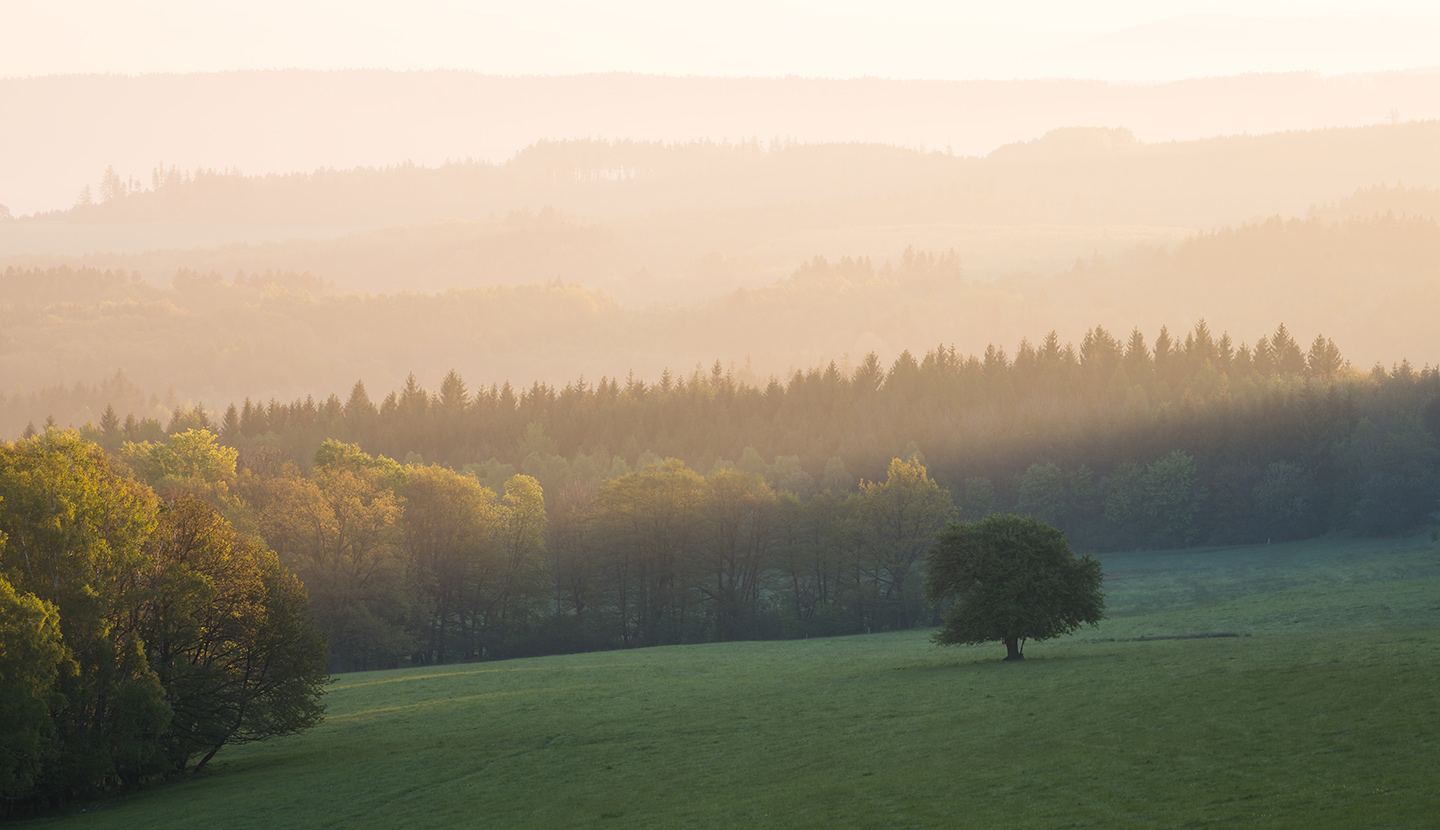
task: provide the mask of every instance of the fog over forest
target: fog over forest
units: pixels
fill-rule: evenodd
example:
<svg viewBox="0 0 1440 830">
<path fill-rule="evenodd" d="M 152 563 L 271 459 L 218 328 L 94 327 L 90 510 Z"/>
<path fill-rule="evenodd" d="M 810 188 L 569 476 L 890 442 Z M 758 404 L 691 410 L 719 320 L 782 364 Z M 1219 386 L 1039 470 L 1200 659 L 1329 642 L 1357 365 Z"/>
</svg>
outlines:
<svg viewBox="0 0 1440 830">
<path fill-rule="evenodd" d="M 832 360 L 849 367 L 874 351 L 883 363 L 942 344 L 973 354 L 1051 331 L 1074 343 L 1091 327 L 1186 330 L 1200 320 L 1249 344 L 1283 321 L 1302 336 L 1331 336 L 1356 366 L 1440 363 L 1423 311 L 1436 303 L 1440 205 L 1440 122 L 1426 121 L 1157 143 L 1141 141 L 1127 128 L 1057 128 L 978 157 L 858 143 L 541 141 L 499 164 L 468 162 L 261 175 L 164 166 L 139 179 L 108 169 L 71 209 L 0 221 L 0 262 L 6 283 L 3 428 L 12 435 L 29 422 L 84 423 L 106 405 L 97 386 L 123 377 L 150 416 L 203 402 L 219 411 L 230 401 L 342 394 L 358 379 L 379 390 L 398 388 L 411 373 L 432 386 L 451 368 L 484 385 L 635 376 L 648 380 L 720 361 L 756 384 Z"/>
<path fill-rule="evenodd" d="M 619 826 L 1421 826 L 1436 815 L 1436 597 L 1440 587 L 1440 89 L 1440 13 L 1420 0 L 1239 0 L 986 4 L 929 0 L 738 0 L 732 3 L 255 0 L 245 4 L 50 2 L 0 4 L 0 819 L 111 826 Z"/>
</svg>

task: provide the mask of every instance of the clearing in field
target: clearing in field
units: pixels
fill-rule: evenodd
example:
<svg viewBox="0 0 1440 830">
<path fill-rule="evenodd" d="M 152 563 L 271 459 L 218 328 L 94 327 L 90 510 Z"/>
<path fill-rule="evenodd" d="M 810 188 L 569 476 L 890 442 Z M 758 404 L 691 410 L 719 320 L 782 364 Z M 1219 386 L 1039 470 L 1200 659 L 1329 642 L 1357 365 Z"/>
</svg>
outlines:
<svg viewBox="0 0 1440 830">
<path fill-rule="evenodd" d="M 222 751 L 207 773 L 21 826 L 126 828 L 379 826 L 816 827 L 942 826 L 987 827 L 1418 827 L 1440 815 L 1434 772 L 1440 767 L 1440 547 L 1425 539 L 1316 541 L 1273 546 L 1104 555 L 1110 619 L 1063 640 L 1031 645 L 1022 664 L 1003 664 L 1003 646 L 937 649 L 923 630 L 829 639 L 688 646 L 343 675 L 330 687 L 327 721 L 308 735 Z M 1141 639 L 1219 632 L 1235 637 Z"/>
</svg>

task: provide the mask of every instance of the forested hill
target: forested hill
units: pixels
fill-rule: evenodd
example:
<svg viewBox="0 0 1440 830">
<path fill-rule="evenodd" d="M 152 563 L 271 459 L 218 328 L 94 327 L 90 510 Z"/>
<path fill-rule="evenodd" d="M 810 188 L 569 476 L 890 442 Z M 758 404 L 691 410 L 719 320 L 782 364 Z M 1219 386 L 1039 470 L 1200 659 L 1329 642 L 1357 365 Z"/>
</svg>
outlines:
<svg viewBox="0 0 1440 830">
<path fill-rule="evenodd" d="M 1106 225 L 1148 224 L 1202 228 L 1241 221 L 1257 213 L 1300 215 L 1314 204 L 1332 201 L 1357 186 L 1404 180 L 1408 186 L 1440 187 L 1440 164 L 1431 150 L 1440 140 L 1440 121 L 1237 136 L 1167 143 L 1142 143 L 1127 128 L 1062 128 L 1034 140 L 1005 145 L 980 158 L 876 144 L 745 140 L 737 142 L 540 141 L 503 163 L 451 162 L 433 168 L 413 165 L 247 176 L 235 171 L 158 169 L 125 175 L 109 170 L 69 213 L 44 218 L 84 222 L 221 222 L 266 225 L 366 224 L 380 226 L 459 218 L 481 219 L 515 210 L 551 208 L 595 220 L 615 220 L 662 211 L 702 211 L 717 218 L 730 210 L 804 206 L 855 225 L 883 213 L 889 221 Z"/>
<path fill-rule="evenodd" d="M 0 200 L 18 214 L 69 203 L 80 187 L 111 163 L 122 175 L 146 179 L 155 162 L 240 168 L 253 173 L 390 164 L 407 159 L 428 167 L 450 159 L 503 160 L 541 139 L 595 136 L 667 141 L 700 138 L 792 137 L 807 141 L 883 143 L 943 150 L 949 144 L 957 155 L 973 156 L 1061 125 L 1124 125 L 1150 141 L 1379 123 L 1394 109 L 1405 119 L 1436 119 L 1439 81 L 1433 70 L 1337 76 L 1306 72 L 1251 74 L 1148 85 L 1075 80 L 969 82 L 801 78 L 684 78 L 622 74 L 545 77 L 506 77 L 459 71 L 411 72 L 282 70 L 183 74 L 87 75 L 0 79 L 0 108 L 14 124 L 47 124 L 47 129 L 12 130 L 0 139 Z M 72 102 L 58 111 L 53 100 Z"/>
<path fill-rule="evenodd" d="M 85 433 L 108 446 L 206 427 L 268 470 L 285 458 L 306 467 L 323 441 L 337 439 L 387 457 L 464 469 L 498 490 L 517 471 L 534 477 L 551 496 L 571 487 L 592 488 L 631 469 L 671 456 L 702 472 L 736 465 L 802 497 L 880 477 L 892 457 L 921 458 L 969 516 L 1011 509 L 1057 523 L 1083 546 L 1103 548 L 1228 543 L 1341 531 L 1396 534 L 1424 521 L 1440 494 L 1440 370 L 1399 363 L 1393 371 L 1350 368 L 1333 342 L 1322 336 L 1300 344 L 1283 325 L 1248 347 L 1201 324 L 1182 334 L 1162 329 L 1152 341 L 1137 330 L 1119 338 L 1096 326 L 1074 347 L 1053 335 L 1021 343 L 1012 356 L 996 346 L 971 356 L 943 347 L 883 365 L 871 354 L 852 369 L 827 363 L 760 386 L 744 383 L 720 365 L 680 376 L 667 372 L 655 382 L 607 379 L 554 386 L 470 388 L 454 371 L 432 393 L 414 381 L 376 401 L 359 382 L 346 397 L 232 405 L 217 418 L 200 409 L 175 411 L 166 426 L 109 411 Z"/>
<path fill-rule="evenodd" d="M 1366 218 L 1390 215 L 1440 219 L 1440 190 L 1429 188 L 1408 186 L 1402 183 L 1362 187 L 1349 196 L 1334 203 L 1314 206 L 1308 213 L 1308 217 L 1325 221 L 1336 221 L 1353 218 Z"/>
<path fill-rule="evenodd" d="M 110 169 L 73 210 L 0 222 L 0 267 L 87 267 L 134 272 L 161 286 L 179 269 L 207 272 L 307 271 L 348 291 L 434 291 L 561 280 L 601 290 L 625 304 L 688 303 L 775 282 L 813 255 L 897 260 L 906 248 L 958 252 L 973 278 L 1053 272 L 1095 252 L 1115 259 L 1130 248 L 1170 246 L 1188 235 L 1270 216 L 1315 216 L 1326 222 L 1387 213 L 1433 217 L 1423 204 L 1440 184 L 1440 163 L 1430 148 L 1440 143 L 1440 121 L 1160 143 L 1140 142 L 1124 128 L 1064 128 L 975 159 L 877 144 L 806 144 L 782 140 L 672 143 L 588 140 L 539 142 L 504 163 L 456 162 L 433 167 L 410 165 L 260 176 L 159 166 L 135 179 Z"/>
<path fill-rule="evenodd" d="M 1251 346 L 1282 318 L 1305 344 L 1322 331 L 1360 368 L 1409 358 L 1416 366 L 1440 364 L 1440 341 L 1432 336 L 1433 310 L 1440 305 L 1440 227 L 1433 220 L 1387 216 L 1338 222 L 1270 220 L 1198 236 L 1170 251 L 1141 247 L 1120 260 L 1086 259 L 1063 274 L 975 281 L 954 254 L 912 251 L 894 261 L 810 258 L 784 281 L 686 305 L 628 308 L 602 292 L 559 282 L 430 294 L 367 295 L 347 293 L 305 274 L 261 272 L 232 277 L 186 271 L 162 289 L 126 273 L 79 269 L 8 269 L 0 277 L 0 434 L 16 435 L 28 421 L 83 424 L 112 403 L 124 414 L 165 419 L 176 404 L 222 407 L 229 401 L 345 396 L 357 379 L 378 390 L 398 388 L 411 372 L 433 389 L 449 367 L 484 387 L 505 383 L 563 385 L 578 378 L 635 376 L 652 383 L 667 369 L 684 374 L 719 359 L 753 384 L 830 362 L 852 367 L 873 350 L 887 366 L 905 349 L 917 355 L 941 344 L 978 355 L 991 343 L 1013 350 L 1021 333 L 1057 332 L 1061 343 L 1077 343 L 1097 324 L 1122 334 L 1137 326 L 1153 339 L 1163 324 L 1184 331 L 1201 319 Z M 120 369 L 130 386 L 108 386 Z"/>
</svg>

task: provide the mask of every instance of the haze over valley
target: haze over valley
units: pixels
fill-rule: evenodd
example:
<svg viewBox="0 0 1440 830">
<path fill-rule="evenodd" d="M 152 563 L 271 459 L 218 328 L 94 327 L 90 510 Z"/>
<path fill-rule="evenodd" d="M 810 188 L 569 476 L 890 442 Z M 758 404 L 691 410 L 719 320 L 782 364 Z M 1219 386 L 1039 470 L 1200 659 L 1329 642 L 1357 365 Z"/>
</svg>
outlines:
<svg viewBox="0 0 1440 830">
<path fill-rule="evenodd" d="M 737 0 L 733 3 L 257 0 L 243 4 L 21 0 L 0 4 L 0 820 L 34 828 L 349 827 L 1425 827 L 1440 813 L 1440 674 L 1440 9 L 1420 0 L 1020 0 Z"/>
<path fill-rule="evenodd" d="M 1440 361 L 1422 317 L 1436 296 L 1440 121 L 1403 123 L 1161 143 L 1140 142 L 1128 128 L 1062 127 L 974 158 L 872 143 L 539 141 L 502 164 L 473 162 L 264 175 L 154 168 L 148 182 L 107 174 L 84 205 L 0 222 L 0 263 L 10 274 L 7 430 L 52 416 L 81 424 L 105 405 L 90 393 L 43 399 L 47 386 L 108 383 L 119 371 L 158 407 L 340 394 L 359 379 L 386 391 L 413 373 L 432 386 L 451 368 L 484 385 L 635 376 L 648 380 L 721 361 L 757 384 L 832 360 L 850 367 L 872 351 L 885 363 L 944 344 L 972 354 L 1054 332 L 1073 344 L 1091 327 L 1187 330 L 1201 320 L 1250 344 L 1282 320 L 1302 335 L 1334 338 L 1357 367 Z M 535 343 L 549 316 L 569 321 Z M 63 349 L 56 338 L 73 344 L 110 342 L 107 348 Z"/>
</svg>

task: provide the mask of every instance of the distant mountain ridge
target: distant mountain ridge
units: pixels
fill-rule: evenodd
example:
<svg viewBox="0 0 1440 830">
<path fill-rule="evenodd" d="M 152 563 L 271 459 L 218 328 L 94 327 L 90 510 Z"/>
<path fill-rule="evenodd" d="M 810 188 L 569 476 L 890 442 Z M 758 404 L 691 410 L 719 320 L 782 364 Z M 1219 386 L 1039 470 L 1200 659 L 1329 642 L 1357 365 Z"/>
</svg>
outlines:
<svg viewBox="0 0 1440 830">
<path fill-rule="evenodd" d="M 460 71 L 412 72 L 289 70 L 133 76 L 82 75 L 0 79 L 0 113 L 12 128 L 0 132 L 0 200 L 15 216 L 70 206 L 78 192 L 110 164 L 123 176 L 146 177 L 155 165 L 239 170 L 259 174 L 414 163 L 425 167 L 469 158 L 500 162 L 539 140 L 595 138 L 659 141 L 786 139 L 810 142 L 873 142 L 977 156 L 1065 125 L 1124 125 L 1147 142 L 1381 123 L 1395 110 L 1401 120 L 1440 118 L 1440 71 L 1420 71 L 1334 76 L 1297 72 L 1210 78 L 1154 84 L 1083 81 L 904 81 L 876 79 L 666 77 L 624 74 L 507 78 Z"/>
<path fill-rule="evenodd" d="M 104 188 L 110 200 L 51 215 L 0 222 L 0 267 L 63 264 L 134 270 L 162 286 L 182 267 L 207 272 L 309 271 L 346 289 L 371 291 L 424 290 L 544 282 L 557 278 L 608 291 L 626 305 L 692 300 L 775 281 L 809 256 L 896 258 L 909 246 L 936 251 L 956 250 L 972 277 L 1061 270 L 1078 256 L 1117 255 L 1136 245 L 1166 245 L 1190 233 L 1277 214 L 1295 217 L 1377 185 L 1403 181 L 1408 188 L 1440 188 L 1440 121 L 1168 142 L 1141 142 L 1127 128 L 1069 127 L 974 158 L 874 144 L 552 141 L 534 144 L 504 164 L 464 162 L 429 168 L 412 165 L 265 176 L 157 171 L 154 184 L 133 188 L 115 175 Z M 1358 215 L 1405 208 L 1399 195 L 1379 195 Z"/>
</svg>

